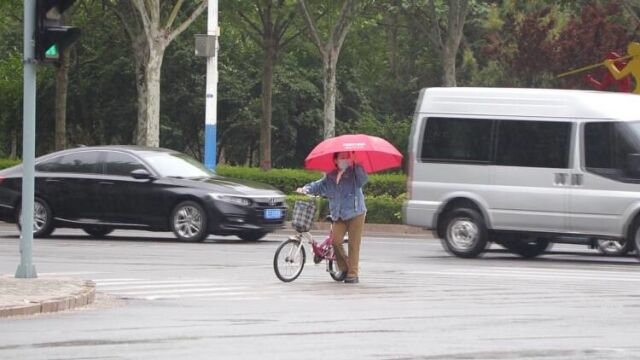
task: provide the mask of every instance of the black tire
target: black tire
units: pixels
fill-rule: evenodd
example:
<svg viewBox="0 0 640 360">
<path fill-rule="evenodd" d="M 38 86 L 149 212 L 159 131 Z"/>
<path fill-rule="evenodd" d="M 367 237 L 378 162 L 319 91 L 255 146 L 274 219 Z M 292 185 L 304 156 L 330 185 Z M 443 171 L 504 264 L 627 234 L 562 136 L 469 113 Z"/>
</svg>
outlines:
<svg viewBox="0 0 640 360">
<path fill-rule="evenodd" d="M 207 216 L 205 211 L 201 205 L 194 201 L 183 201 L 177 205 L 171 213 L 170 224 L 172 230 L 174 234 L 179 240 L 187 242 L 199 242 L 204 240 L 208 235 L 207 220 Z"/>
<path fill-rule="evenodd" d="M 291 238 L 279 245 L 275 253 L 273 263 L 274 272 L 279 279 L 284 282 L 290 282 L 296 279 L 301 273 L 304 267 L 306 260 L 306 255 L 304 247 L 298 239 Z M 299 246 L 300 246 L 299 258 L 290 258 L 291 255 L 295 255 Z"/>
<path fill-rule="evenodd" d="M 336 281 L 341 282 L 347 277 L 347 272 L 345 271 L 340 271 L 336 260 L 329 260 L 328 265 L 329 272 L 331 277 Z"/>
<path fill-rule="evenodd" d="M 542 254 L 550 248 L 551 243 L 548 239 L 540 238 L 529 237 L 525 238 L 503 241 L 501 245 L 510 251 L 524 258 L 534 258 Z"/>
<path fill-rule="evenodd" d="M 248 232 L 243 232 L 236 235 L 241 239 L 245 241 L 257 241 L 261 239 L 265 236 L 266 236 L 267 232 L 261 231 L 246 231 Z"/>
<path fill-rule="evenodd" d="M 638 260 L 640 260 L 640 219 L 636 219 L 633 224 L 631 228 L 631 229 L 627 242 L 632 243 Z"/>
<path fill-rule="evenodd" d="M 106 226 L 91 226 L 89 227 L 84 227 L 83 230 L 85 232 L 92 237 L 97 238 L 102 238 L 114 231 L 114 229 L 110 227 Z"/>
<path fill-rule="evenodd" d="M 615 240 L 597 239 L 598 251 L 602 254 L 606 256 L 624 256 L 633 249 L 633 242 L 629 240 L 625 241 Z"/>
<path fill-rule="evenodd" d="M 35 197 L 34 202 L 34 227 L 33 238 L 43 238 L 47 237 L 54 231 L 53 218 L 53 213 L 50 207 L 47 202 L 40 198 Z M 21 230 L 21 218 L 22 212 L 21 207 L 19 207 L 17 217 L 17 224 L 19 229 Z"/>
<path fill-rule="evenodd" d="M 443 245 L 446 250 L 461 258 L 474 258 L 481 254 L 485 249 L 487 245 L 488 234 L 483 217 L 476 210 L 465 208 L 459 208 L 451 211 L 445 216 Z"/>
</svg>

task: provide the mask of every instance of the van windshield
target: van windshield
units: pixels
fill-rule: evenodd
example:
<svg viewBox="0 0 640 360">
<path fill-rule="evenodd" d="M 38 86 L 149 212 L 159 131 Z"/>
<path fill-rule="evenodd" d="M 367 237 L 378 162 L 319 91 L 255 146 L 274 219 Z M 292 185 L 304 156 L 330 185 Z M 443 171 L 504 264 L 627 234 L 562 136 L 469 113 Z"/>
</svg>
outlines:
<svg viewBox="0 0 640 360">
<path fill-rule="evenodd" d="M 640 121 L 632 122 L 593 122 L 585 124 L 584 133 L 585 165 L 588 171 L 620 181 L 626 181 L 637 182 L 640 178 Z"/>
</svg>

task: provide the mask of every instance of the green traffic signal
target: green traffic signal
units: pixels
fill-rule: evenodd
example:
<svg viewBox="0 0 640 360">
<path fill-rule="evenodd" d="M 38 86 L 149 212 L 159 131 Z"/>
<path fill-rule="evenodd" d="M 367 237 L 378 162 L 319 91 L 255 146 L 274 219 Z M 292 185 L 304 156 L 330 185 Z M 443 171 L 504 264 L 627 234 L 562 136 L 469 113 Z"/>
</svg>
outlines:
<svg viewBox="0 0 640 360">
<path fill-rule="evenodd" d="M 57 44 L 54 44 L 46 50 L 45 55 L 46 58 L 53 59 L 58 59 L 59 57 L 58 47 Z"/>
</svg>

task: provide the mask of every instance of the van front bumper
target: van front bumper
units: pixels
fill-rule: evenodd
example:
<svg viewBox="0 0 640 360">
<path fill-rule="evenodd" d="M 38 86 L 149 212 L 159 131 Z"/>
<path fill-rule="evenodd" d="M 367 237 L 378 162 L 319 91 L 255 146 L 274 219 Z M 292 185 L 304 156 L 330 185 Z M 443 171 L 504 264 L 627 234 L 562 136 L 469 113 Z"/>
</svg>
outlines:
<svg viewBox="0 0 640 360">
<path fill-rule="evenodd" d="M 441 202 L 418 201 L 411 200 L 403 203 L 402 212 L 403 223 L 407 225 L 418 226 L 428 229 L 432 229 L 434 225 L 433 223 L 436 215 L 441 204 Z"/>
</svg>

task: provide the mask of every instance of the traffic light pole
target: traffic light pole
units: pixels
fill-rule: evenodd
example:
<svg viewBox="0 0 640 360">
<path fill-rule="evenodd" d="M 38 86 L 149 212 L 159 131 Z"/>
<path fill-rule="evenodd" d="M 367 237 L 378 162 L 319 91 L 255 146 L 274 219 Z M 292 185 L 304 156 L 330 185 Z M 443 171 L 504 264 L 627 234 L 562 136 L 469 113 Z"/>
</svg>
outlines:
<svg viewBox="0 0 640 360">
<path fill-rule="evenodd" d="M 205 112 L 205 166 L 213 171 L 216 166 L 217 121 L 217 95 L 218 73 L 218 38 L 219 34 L 218 19 L 218 0 L 209 0 L 208 9 L 208 20 L 207 35 L 215 35 L 214 55 L 207 58 L 206 87 Z"/>
<path fill-rule="evenodd" d="M 32 39 L 35 29 L 36 0 L 24 0 L 24 51 L 23 64 L 24 68 L 23 125 L 23 169 L 22 192 L 22 214 L 27 214 L 22 219 L 20 246 L 21 261 L 15 274 L 15 278 L 37 278 L 36 268 L 32 263 L 34 189 L 35 138 L 36 79 L 36 65 L 34 59 L 35 51 Z"/>
</svg>

